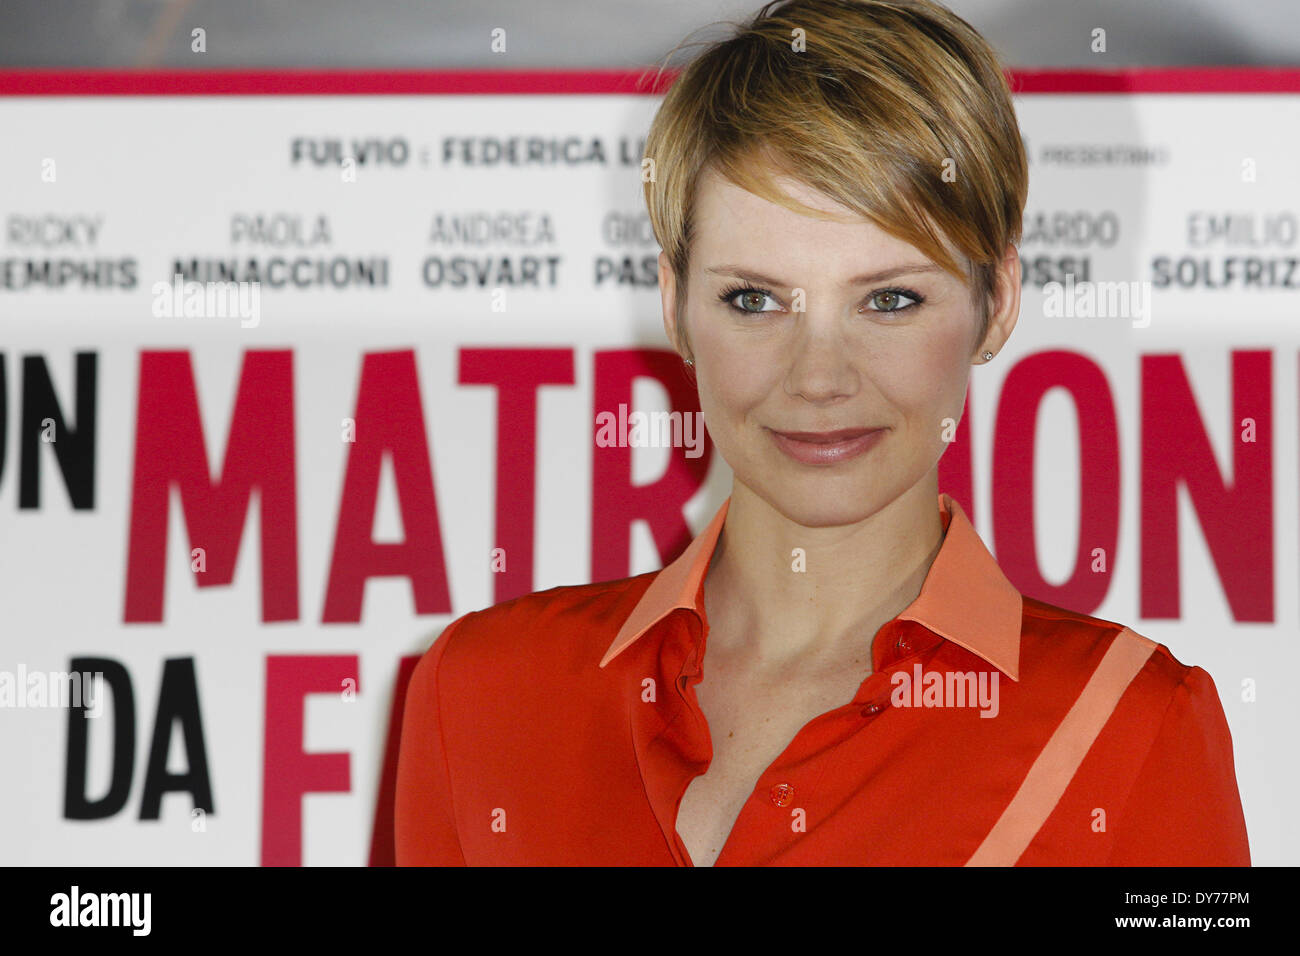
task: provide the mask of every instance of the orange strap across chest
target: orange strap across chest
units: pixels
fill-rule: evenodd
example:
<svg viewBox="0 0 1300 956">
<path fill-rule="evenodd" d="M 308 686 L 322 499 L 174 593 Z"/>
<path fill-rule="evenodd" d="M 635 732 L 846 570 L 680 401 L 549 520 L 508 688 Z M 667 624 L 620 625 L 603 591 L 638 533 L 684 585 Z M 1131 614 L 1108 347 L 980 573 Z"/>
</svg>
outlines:
<svg viewBox="0 0 1300 956">
<path fill-rule="evenodd" d="M 1053 811 L 1092 745 L 1130 684 L 1158 645 L 1126 627 L 1117 634 L 1084 688 L 1034 762 L 1017 792 L 980 846 L 967 862 L 966 866 L 1013 866 Z"/>
</svg>

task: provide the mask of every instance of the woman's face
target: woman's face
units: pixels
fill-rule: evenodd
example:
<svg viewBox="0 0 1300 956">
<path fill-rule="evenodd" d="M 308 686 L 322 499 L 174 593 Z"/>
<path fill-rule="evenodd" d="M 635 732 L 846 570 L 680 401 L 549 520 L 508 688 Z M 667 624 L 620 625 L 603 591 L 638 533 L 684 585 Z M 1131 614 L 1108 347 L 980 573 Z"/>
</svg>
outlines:
<svg viewBox="0 0 1300 956">
<path fill-rule="evenodd" d="M 832 222 L 807 217 L 736 187 L 710 170 L 700 178 L 684 318 L 702 409 L 712 439 L 740 482 L 792 521 L 812 527 L 852 524 L 884 508 L 930 474 L 962 414 L 970 366 L 978 354 L 979 316 L 968 285 L 945 272 L 910 245 L 865 222 Z M 853 213 L 799 182 L 781 178 L 780 185 L 800 202 L 846 219 Z M 674 342 L 675 290 L 665 255 L 660 258 L 666 328 Z M 996 350 L 1010 330 L 991 325 L 988 347 Z M 1015 277 L 1011 324 L 1018 309 L 1019 279 Z"/>
</svg>

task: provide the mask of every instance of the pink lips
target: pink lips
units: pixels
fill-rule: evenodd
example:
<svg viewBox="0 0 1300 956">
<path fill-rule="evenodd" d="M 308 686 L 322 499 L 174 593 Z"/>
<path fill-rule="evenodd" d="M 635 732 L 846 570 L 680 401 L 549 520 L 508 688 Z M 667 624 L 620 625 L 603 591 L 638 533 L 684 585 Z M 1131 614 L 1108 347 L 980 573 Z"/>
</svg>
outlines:
<svg viewBox="0 0 1300 956">
<path fill-rule="evenodd" d="M 817 465 L 838 463 L 857 457 L 872 448 L 885 433 L 885 429 L 852 428 L 825 432 L 782 432 L 770 430 L 776 444 L 788 456 L 801 463 Z"/>
</svg>

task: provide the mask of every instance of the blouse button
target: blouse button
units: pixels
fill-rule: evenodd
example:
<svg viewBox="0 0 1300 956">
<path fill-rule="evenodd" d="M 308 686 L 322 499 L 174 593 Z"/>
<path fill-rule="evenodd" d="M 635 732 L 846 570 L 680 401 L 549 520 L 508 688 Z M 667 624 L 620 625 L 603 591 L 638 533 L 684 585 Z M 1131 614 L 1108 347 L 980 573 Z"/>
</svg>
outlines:
<svg viewBox="0 0 1300 956">
<path fill-rule="evenodd" d="M 779 807 L 783 807 L 787 806 L 792 802 L 794 795 L 794 789 L 791 785 L 782 783 L 773 786 L 770 791 L 770 798 L 773 804 Z"/>
</svg>

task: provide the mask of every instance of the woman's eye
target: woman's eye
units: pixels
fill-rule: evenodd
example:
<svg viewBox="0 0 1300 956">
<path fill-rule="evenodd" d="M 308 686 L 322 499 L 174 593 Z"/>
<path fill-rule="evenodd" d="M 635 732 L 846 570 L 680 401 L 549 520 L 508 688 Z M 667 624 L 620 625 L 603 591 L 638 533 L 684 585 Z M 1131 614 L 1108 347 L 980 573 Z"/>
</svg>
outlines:
<svg viewBox="0 0 1300 956">
<path fill-rule="evenodd" d="M 867 302 L 875 304 L 871 310 L 875 311 L 890 312 L 901 311 L 919 303 L 917 299 L 900 291 L 892 290 L 883 290 L 873 294 Z"/>
<path fill-rule="evenodd" d="M 756 314 L 774 310 L 769 308 L 764 308 L 764 303 L 771 300 L 771 296 L 767 293 L 757 290 L 740 290 L 731 299 L 731 304 L 740 311 Z"/>
<path fill-rule="evenodd" d="M 732 291 L 725 291 L 719 296 L 736 311 L 751 315 L 758 315 L 783 309 L 770 292 L 757 288 L 745 288 Z M 910 309 L 924 301 L 923 296 L 900 289 L 883 289 L 872 294 L 868 300 L 868 310 L 889 313 L 903 312 Z"/>
</svg>

